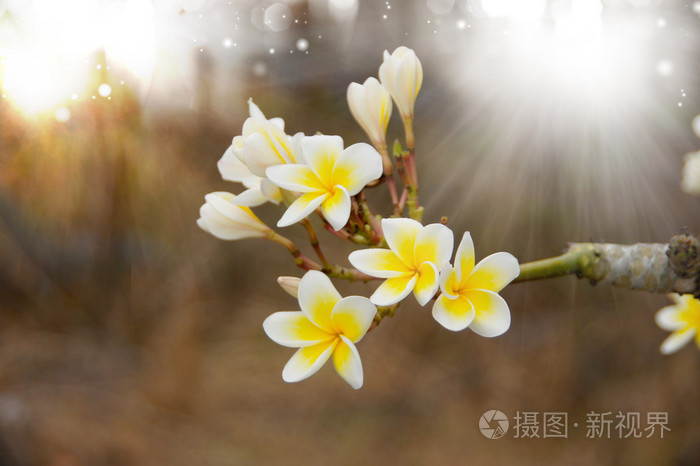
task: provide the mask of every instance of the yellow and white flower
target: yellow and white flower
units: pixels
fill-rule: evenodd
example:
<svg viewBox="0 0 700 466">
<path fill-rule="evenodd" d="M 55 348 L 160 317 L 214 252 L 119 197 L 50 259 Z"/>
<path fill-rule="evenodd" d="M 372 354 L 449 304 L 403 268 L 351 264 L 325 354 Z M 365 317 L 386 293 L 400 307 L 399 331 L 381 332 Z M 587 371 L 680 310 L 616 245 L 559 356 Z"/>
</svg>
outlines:
<svg viewBox="0 0 700 466">
<path fill-rule="evenodd" d="M 390 249 L 368 249 L 351 252 L 348 259 L 354 267 L 369 275 L 386 279 L 369 299 L 378 306 L 387 306 L 397 303 L 403 299 L 412 291 L 419 304 L 423 306 L 433 297 L 439 288 L 439 270 L 449 263 L 453 248 L 453 235 L 450 229 L 441 224 L 421 225 L 418 221 L 404 218 L 382 219 L 382 227 L 386 241 Z"/>
<path fill-rule="evenodd" d="M 257 237 L 265 237 L 272 232 L 248 207 L 238 205 L 235 201 L 236 195 L 226 192 L 216 192 L 205 195 L 205 203 L 200 209 L 200 217 L 197 221 L 197 225 L 205 231 L 220 239 L 227 240 L 234 240 Z"/>
<path fill-rule="evenodd" d="M 367 298 L 356 296 L 342 298 L 326 275 L 317 271 L 309 271 L 301 279 L 298 289 L 298 299 L 301 311 L 293 312 L 278 312 L 271 315 L 264 321 L 263 326 L 265 333 L 278 344 L 289 347 L 299 348 L 283 369 L 282 377 L 285 382 L 296 382 L 306 379 L 315 373 L 332 357 L 335 368 L 339 375 L 355 389 L 359 389 L 363 383 L 363 372 L 361 360 L 355 344 L 361 340 L 368 330 L 376 313 L 376 308 Z"/>
<path fill-rule="evenodd" d="M 656 322 L 659 327 L 665 330 L 673 332 L 662 344 L 660 350 L 664 354 L 669 354 L 677 351 L 694 338 L 697 346 L 700 348 L 700 301 L 693 296 L 688 294 L 681 295 L 675 294 L 670 295 L 676 304 L 665 307 L 658 311 L 655 317 Z"/>
<path fill-rule="evenodd" d="M 368 136 L 375 146 L 386 146 L 386 133 L 387 127 L 392 111 L 392 103 L 390 94 L 379 82 L 375 77 L 369 77 L 362 85 L 354 82 L 349 85 L 347 91 L 347 101 L 352 115 Z"/>
<path fill-rule="evenodd" d="M 281 188 L 302 193 L 289 207 L 277 224 L 281 227 L 290 225 L 303 219 L 320 206 L 323 215 L 336 231 L 344 227 L 348 220 L 351 210 L 351 201 L 350 197 L 358 193 L 370 182 L 379 178 L 383 171 L 381 155 L 370 145 L 363 143 L 358 143 L 343 149 L 343 139 L 339 136 L 317 135 L 303 138 L 301 144 L 306 165 L 277 165 L 268 168 L 266 172 L 268 178 Z"/>
<path fill-rule="evenodd" d="M 381 83 L 390 93 L 403 120 L 414 118 L 413 117 L 415 102 L 423 80 L 423 73 L 422 66 L 414 51 L 404 46 L 400 46 L 390 55 L 385 49 L 384 54 L 384 60 L 379 69 L 379 76 Z"/>
<path fill-rule="evenodd" d="M 520 272 L 518 261 L 513 255 L 505 252 L 499 252 L 486 257 L 475 266 L 475 255 L 473 242 L 469 232 L 465 232 L 457 251 L 453 267 L 447 266 L 441 272 L 440 286 L 442 293 L 435 302 L 432 313 L 435 319 L 444 327 L 453 331 L 459 331 L 468 327 L 476 333 L 485 337 L 494 337 L 502 334 L 509 328 L 511 319 L 507 303 L 498 294 L 506 285 L 519 276 Z"/>
<path fill-rule="evenodd" d="M 280 118 L 267 119 L 260 109 L 250 98 L 249 103 L 250 116 L 244 123 L 241 135 L 234 137 L 232 143 L 218 163 L 218 167 L 223 178 L 230 181 L 241 182 L 247 189 L 235 201 L 241 205 L 252 206 L 260 205 L 268 201 L 278 204 L 282 199 L 281 189 L 266 178 L 265 170 L 272 165 L 302 163 L 304 159 L 301 155 L 300 140 L 304 136 L 302 132 L 289 137 L 284 131 L 284 121 Z"/>
</svg>

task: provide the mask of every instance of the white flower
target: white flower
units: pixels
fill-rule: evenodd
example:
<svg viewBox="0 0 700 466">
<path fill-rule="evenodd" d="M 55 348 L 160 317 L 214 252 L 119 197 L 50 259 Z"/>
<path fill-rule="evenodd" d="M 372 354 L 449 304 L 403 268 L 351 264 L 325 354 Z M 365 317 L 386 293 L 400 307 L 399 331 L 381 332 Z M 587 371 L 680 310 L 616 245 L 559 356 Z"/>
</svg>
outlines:
<svg viewBox="0 0 700 466">
<path fill-rule="evenodd" d="M 392 305 L 402 300 L 412 291 L 420 305 L 425 305 L 435 294 L 439 287 L 439 269 L 448 264 L 453 248 L 453 236 L 451 230 L 442 224 L 421 225 L 418 221 L 404 218 L 382 219 L 382 226 L 386 241 L 390 249 L 368 249 L 351 252 L 349 260 L 355 268 L 371 276 L 387 279 L 379 287 L 370 298 L 373 303 L 380 306 Z"/>
<path fill-rule="evenodd" d="M 700 152 L 690 153 L 685 156 L 685 163 L 682 170 L 682 176 L 681 189 L 688 194 L 700 195 Z"/>
<path fill-rule="evenodd" d="M 234 137 L 232 143 L 218 163 L 218 167 L 222 176 L 226 180 L 242 183 L 247 189 L 235 201 L 241 205 L 254 206 L 262 204 L 268 201 L 278 204 L 282 199 L 280 189 L 266 178 L 265 171 L 268 167 L 273 165 L 302 163 L 303 159 L 301 155 L 300 142 L 304 135 L 300 132 L 292 136 L 284 134 L 284 121 L 280 118 L 267 119 L 260 109 L 249 99 L 249 106 L 250 117 L 243 124 L 242 135 Z"/>
<path fill-rule="evenodd" d="M 384 60 L 379 69 L 379 76 L 381 83 L 390 93 L 403 120 L 405 120 L 413 117 L 415 102 L 423 80 L 423 73 L 422 66 L 414 51 L 404 46 L 400 46 L 390 55 L 388 51 L 384 51 Z"/>
<path fill-rule="evenodd" d="M 280 118 L 267 119 L 260 109 L 249 99 L 249 106 L 250 117 L 244 123 L 242 130 L 242 135 L 233 138 L 232 147 L 234 153 L 248 168 L 254 174 L 261 177 L 265 177 L 265 170 L 272 165 L 299 163 L 294 137 L 286 135 L 284 131 L 284 121 Z"/>
<path fill-rule="evenodd" d="M 659 327 L 665 330 L 673 332 L 662 344 L 660 350 L 664 354 L 669 354 L 679 350 L 683 346 L 694 338 L 697 346 L 700 348 L 700 301 L 693 296 L 688 294 L 681 295 L 675 294 L 670 295 L 676 304 L 665 307 L 658 311 L 655 317 L 656 322 Z"/>
<path fill-rule="evenodd" d="M 227 240 L 236 240 L 246 238 L 267 236 L 271 231 L 249 208 L 235 203 L 236 195 L 225 192 L 215 192 L 205 195 L 205 203 L 200 209 L 200 217 L 197 221 L 197 225 L 205 231 L 220 239 Z"/>
<path fill-rule="evenodd" d="M 350 110 L 355 119 L 369 137 L 373 144 L 382 146 L 386 146 L 386 130 L 391 115 L 392 107 L 391 98 L 388 91 L 382 86 L 376 78 L 370 77 L 362 85 L 354 82 L 349 85 L 347 91 L 347 99 Z"/>
<path fill-rule="evenodd" d="M 433 306 L 433 316 L 444 327 L 453 331 L 459 331 L 468 327 L 476 333 L 485 337 L 494 337 L 502 334 L 509 328 L 511 319 L 507 303 L 498 294 L 506 285 L 519 276 L 520 271 L 517 259 L 509 253 L 499 252 L 486 257 L 475 266 L 475 257 L 473 241 L 469 233 L 465 232 L 456 254 L 454 268 L 449 266 L 442 270 L 440 284 L 442 292 Z"/>
<path fill-rule="evenodd" d="M 332 357 L 335 368 L 339 375 L 355 389 L 359 389 L 363 383 L 363 373 L 361 360 L 355 344 L 361 340 L 368 330 L 376 313 L 376 308 L 367 298 L 356 296 L 342 298 L 326 275 L 317 271 L 309 271 L 301 279 L 298 289 L 298 299 L 301 311 L 293 312 L 278 312 L 271 315 L 264 321 L 263 328 L 268 337 L 280 345 L 289 347 L 300 348 L 292 357 L 283 369 L 282 378 L 287 382 L 295 382 L 303 380 L 317 372 L 328 359 Z"/>
<path fill-rule="evenodd" d="M 318 135 L 303 138 L 301 142 L 306 165 L 280 165 L 269 167 L 266 172 L 268 178 L 280 187 L 292 191 L 304 193 L 292 203 L 279 221 L 278 226 L 288 226 L 303 219 L 320 206 L 323 215 L 336 231 L 344 227 L 348 220 L 351 210 L 351 201 L 350 197 L 358 193 L 370 182 L 379 178 L 383 171 L 381 155 L 370 145 L 363 143 L 358 143 L 343 149 L 343 139 L 339 136 Z"/>
</svg>

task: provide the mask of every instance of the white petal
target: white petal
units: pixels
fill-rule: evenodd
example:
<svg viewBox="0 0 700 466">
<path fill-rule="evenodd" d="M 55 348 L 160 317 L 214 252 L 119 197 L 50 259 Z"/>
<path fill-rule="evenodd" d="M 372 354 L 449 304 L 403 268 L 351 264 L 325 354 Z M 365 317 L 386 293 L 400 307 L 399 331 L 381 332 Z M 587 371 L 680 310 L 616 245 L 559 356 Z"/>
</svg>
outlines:
<svg viewBox="0 0 700 466">
<path fill-rule="evenodd" d="M 407 265 L 414 266 L 414 253 L 416 238 L 423 227 L 418 221 L 406 218 L 391 218 L 382 220 L 382 227 L 385 238 L 388 245 Z"/>
<path fill-rule="evenodd" d="M 416 98 L 421 86 L 423 77 L 422 68 L 420 62 L 413 51 L 409 49 L 407 51 L 397 55 L 398 49 L 394 52 L 393 57 L 399 55 L 398 61 L 394 61 L 395 74 L 394 79 L 394 88 L 392 95 L 403 116 L 407 116 L 412 115 Z"/>
<path fill-rule="evenodd" d="M 663 329 L 669 331 L 675 331 L 684 328 L 688 323 L 681 319 L 682 309 L 677 305 L 670 305 L 661 309 L 656 313 L 655 320 L 658 326 Z"/>
<path fill-rule="evenodd" d="M 252 98 L 248 98 L 249 113 L 250 117 L 259 119 L 266 120 L 265 116 L 258 106 L 254 103 Z"/>
<path fill-rule="evenodd" d="M 493 292 L 485 290 L 470 290 L 464 295 L 474 307 L 475 317 L 469 328 L 476 333 L 485 337 L 493 337 L 498 336 L 507 331 L 510 326 L 511 318 L 508 306 L 504 299 L 497 294 Z"/>
<path fill-rule="evenodd" d="M 366 90 L 363 85 L 353 82 L 348 86 L 347 93 L 347 100 L 350 111 L 354 118 L 363 129 L 372 139 L 376 138 L 377 136 L 368 107 L 366 104 Z"/>
<path fill-rule="evenodd" d="M 282 375 L 284 381 L 289 382 L 297 382 L 305 379 L 316 373 L 330 357 L 334 350 L 340 340 L 337 338 L 328 342 L 324 342 L 313 346 L 303 347 L 296 352 L 284 367 Z"/>
<path fill-rule="evenodd" d="M 282 194 L 280 188 L 267 178 L 263 178 L 260 182 L 260 189 L 263 195 L 271 202 L 275 204 L 279 204 L 282 200 Z"/>
<path fill-rule="evenodd" d="M 473 270 L 471 275 L 468 279 L 469 287 L 473 288 L 489 290 L 497 293 L 512 281 L 520 275 L 520 269 L 517 259 L 511 254 L 504 252 L 498 252 L 485 258 L 478 263 Z"/>
<path fill-rule="evenodd" d="M 341 300 L 341 296 L 335 288 L 328 276 L 318 271 L 312 270 L 305 273 L 300 282 L 298 292 L 298 300 L 302 311 L 309 319 L 312 322 L 322 329 L 330 333 L 335 333 L 335 329 L 331 321 L 332 312 L 337 303 Z"/>
<path fill-rule="evenodd" d="M 351 201 L 347 191 L 341 186 L 339 185 L 334 188 L 333 194 L 327 196 L 321 205 L 322 213 L 325 218 L 336 231 L 338 231 L 344 227 L 348 221 L 351 211 Z"/>
<path fill-rule="evenodd" d="M 376 78 L 370 77 L 363 84 L 366 89 L 366 98 L 367 106 L 371 109 L 372 117 L 376 121 L 375 124 L 380 133 L 379 135 L 382 141 L 384 140 L 387 127 L 392 111 L 392 100 L 388 91 L 380 83 Z"/>
<path fill-rule="evenodd" d="M 216 192 L 205 195 L 205 201 L 217 211 L 231 220 L 253 229 L 267 230 L 267 227 L 253 214 L 251 210 L 246 207 L 237 205 L 235 202 L 237 196 L 226 192 Z"/>
<path fill-rule="evenodd" d="M 322 194 L 318 193 L 306 193 L 295 200 L 287 209 L 277 224 L 278 227 L 282 227 L 291 225 L 305 218 L 319 207 L 324 200 L 329 196 L 329 193 Z"/>
<path fill-rule="evenodd" d="M 416 237 L 414 257 L 415 263 L 418 266 L 427 261 L 433 263 L 440 269 L 448 264 L 453 250 L 453 244 L 454 240 L 452 231 L 444 225 L 440 224 L 431 224 L 422 228 Z"/>
<path fill-rule="evenodd" d="M 405 298 L 413 289 L 419 275 L 415 274 L 414 275 L 391 278 L 384 281 L 377 289 L 369 299 L 377 306 L 388 306 L 399 302 Z"/>
<path fill-rule="evenodd" d="M 352 252 L 349 256 L 349 261 L 354 267 L 362 272 L 375 277 L 384 278 L 391 278 L 408 275 L 414 272 L 406 266 L 393 251 L 385 249 L 365 249 Z"/>
<path fill-rule="evenodd" d="M 222 240 L 237 240 L 252 237 L 259 237 L 263 235 L 253 230 L 244 228 L 239 224 L 222 215 L 209 204 L 204 204 L 200 209 L 200 217 L 197 221 L 197 225 L 203 230 Z"/>
<path fill-rule="evenodd" d="M 316 175 L 308 166 L 295 164 L 288 164 L 286 165 L 277 165 L 268 167 L 265 173 L 268 179 L 280 187 L 295 192 L 316 192 L 325 189 Z"/>
<path fill-rule="evenodd" d="M 455 256 L 455 263 L 454 267 L 455 269 L 457 282 L 460 283 L 463 277 L 466 278 L 471 274 L 475 264 L 475 254 L 473 241 L 469 232 L 465 232 L 460 243 Z"/>
<path fill-rule="evenodd" d="M 278 138 L 282 137 L 286 140 L 286 135 L 281 132 L 273 136 L 271 136 L 264 132 L 256 132 L 245 138 L 242 151 L 246 165 L 254 175 L 264 177 L 266 168 L 275 165 L 289 163 L 286 157 L 286 151 L 280 148 Z"/>
<path fill-rule="evenodd" d="M 435 295 L 439 288 L 439 272 L 436 266 L 431 262 L 424 262 L 419 268 L 419 276 L 414 287 L 414 295 L 416 299 L 421 306 L 425 306 Z"/>
<path fill-rule="evenodd" d="M 465 329 L 473 322 L 475 315 L 474 309 L 470 301 L 461 297 L 455 299 L 451 299 L 444 295 L 440 295 L 433 306 L 432 314 L 436 321 L 448 330 L 455 331 L 460 331 Z"/>
<path fill-rule="evenodd" d="M 318 135 L 304 137 L 301 142 L 305 161 L 318 177 L 332 187 L 331 179 L 333 168 L 338 158 L 343 150 L 343 140 L 341 136 Z"/>
<path fill-rule="evenodd" d="M 363 383 L 363 370 L 360 356 L 354 344 L 347 338 L 341 335 L 340 340 L 333 353 L 333 360 L 335 368 L 338 374 L 356 390 L 362 387 Z"/>
<path fill-rule="evenodd" d="M 235 240 L 252 237 L 264 237 L 269 230 L 248 208 L 234 204 L 236 196 L 230 193 L 222 192 L 216 192 L 205 195 L 206 202 L 200 209 L 200 218 L 196 223 L 205 231 L 221 239 L 228 240 Z"/>
<path fill-rule="evenodd" d="M 246 165 L 235 156 L 233 146 L 231 144 L 222 157 L 217 163 L 217 166 L 221 175 L 224 180 L 242 183 L 251 178 L 258 178 L 257 176 L 252 174 Z"/>
<path fill-rule="evenodd" d="M 285 124 L 283 119 L 278 117 L 276 117 L 268 120 L 269 123 L 273 124 L 282 131 L 284 131 L 284 128 Z"/>
<path fill-rule="evenodd" d="M 300 347 L 311 346 L 326 341 L 332 340 L 336 335 L 322 330 L 310 321 L 303 312 L 299 311 L 293 312 L 277 312 L 267 317 L 263 323 L 263 328 L 268 337 L 278 344 L 289 347 Z"/>
<path fill-rule="evenodd" d="M 385 50 L 383 54 L 383 62 L 378 69 L 378 73 L 379 79 L 383 87 L 392 93 L 393 89 L 393 74 L 390 62 L 390 57 L 389 52 Z"/>
<path fill-rule="evenodd" d="M 377 311 L 376 307 L 367 298 L 359 296 L 349 296 L 340 300 L 334 307 L 331 316 L 332 323 L 336 332 L 345 336 L 354 343 L 359 342 L 366 333 L 372 323 Z"/>
<path fill-rule="evenodd" d="M 672 333 L 662 344 L 660 348 L 661 353 L 665 354 L 669 354 L 677 351 L 686 344 L 693 339 L 697 331 L 695 327 L 690 327 L 682 331 L 677 331 Z"/>
<path fill-rule="evenodd" d="M 254 207 L 262 205 L 268 201 L 267 197 L 263 195 L 262 191 L 258 188 L 250 188 L 236 196 L 235 201 L 236 204 L 241 206 Z"/>
<path fill-rule="evenodd" d="M 297 164 L 306 164 L 305 159 L 303 155 L 303 150 L 301 144 L 302 139 L 307 136 L 302 132 L 298 132 L 292 136 L 288 136 L 289 145 L 290 149 L 290 154 L 293 158 L 293 162 Z"/>
<path fill-rule="evenodd" d="M 345 187 L 350 195 L 354 195 L 358 193 L 369 183 L 377 179 L 382 175 L 383 169 L 382 157 L 373 147 L 365 143 L 358 143 L 350 146 L 343 151 L 337 160 L 333 169 L 332 180 L 332 185 L 341 185 Z"/>
</svg>

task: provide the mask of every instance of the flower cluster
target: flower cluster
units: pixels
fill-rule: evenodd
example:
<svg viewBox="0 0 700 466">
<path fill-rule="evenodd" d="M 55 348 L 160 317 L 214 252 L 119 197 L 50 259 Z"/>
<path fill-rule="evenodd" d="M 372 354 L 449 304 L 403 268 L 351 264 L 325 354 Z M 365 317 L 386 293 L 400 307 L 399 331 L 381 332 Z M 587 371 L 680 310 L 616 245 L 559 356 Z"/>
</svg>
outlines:
<svg viewBox="0 0 700 466">
<path fill-rule="evenodd" d="M 411 219 L 383 219 L 382 224 L 389 249 L 372 249 L 356 251 L 350 254 L 349 261 L 358 269 L 370 275 L 386 279 L 370 298 L 373 303 L 383 306 L 396 304 L 413 291 L 418 302 L 422 307 L 433 298 L 439 289 L 441 293 L 434 304 L 432 311 L 434 319 L 449 330 L 459 331 L 469 327 L 475 332 L 488 338 L 503 334 L 510 327 L 510 313 L 507 304 L 497 293 L 519 275 L 519 265 L 517 259 L 509 253 L 499 252 L 487 257 L 475 266 L 475 252 L 470 234 L 466 231 L 458 248 L 453 267 L 449 263 L 453 247 L 453 234 L 448 228 L 440 224 L 423 225 Z"/>
<path fill-rule="evenodd" d="M 415 102 L 422 83 L 423 69 L 413 50 L 400 46 L 391 55 L 386 51 L 377 78 L 369 77 L 363 84 L 351 83 L 347 90 L 347 101 L 352 115 L 367 135 L 371 144 L 355 143 L 346 147 L 341 136 L 317 134 L 312 136 L 286 134 L 284 121 L 279 118 L 267 119 L 259 108 L 249 99 L 249 117 L 218 163 L 219 171 L 225 180 L 241 183 L 246 189 L 238 195 L 220 192 L 207 194 L 197 222 L 202 229 L 220 239 L 264 238 L 279 243 L 291 252 L 297 265 L 306 271 L 303 277 L 279 277 L 278 282 L 285 291 L 298 299 L 300 311 L 272 313 L 263 323 L 264 332 L 279 345 L 298 348 L 283 370 L 283 381 L 296 382 L 315 374 L 330 358 L 341 377 L 357 390 L 363 383 L 362 365 L 356 344 L 387 315 L 392 315 L 401 302 L 412 292 L 421 307 L 436 299 L 431 309 L 435 320 L 449 330 L 458 331 L 468 327 L 482 336 L 492 337 L 504 333 L 510 325 L 510 310 L 498 293 L 519 274 L 518 261 L 509 253 L 496 253 L 475 265 L 474 248 L 470 235 L 465 232 L 452 265 L 454 234 L 445 224 L 421 224 L 423 209 L 419 204 L 413 126 Z M 287 205 L 277 224 L 278 228 L 302 223 L 320 263 L 304 255 L 296 244 L 265 225 L 250 209 L 268 202 Z M 315 213 L 329 232 L 352 243 L 370 247 L 351 252 L 348 259 L 354 268 L 329 263 L 321 250 L 319 238 L 310 219 Z M 341 297 L 330 278 L 383 280 L 369 299 L 361 296 Z M 372 212 L 363 190 L 387 184 L 393 207 L 391 218 L 382 218 Z M 405 147 L 395 141 L 393 158 L 388 155 L 386 132 L 393 108 L 397 109 L 404 127 Z M 403 189 L 400 196 L 394 176 L 395 164 Z"/>
</svg>

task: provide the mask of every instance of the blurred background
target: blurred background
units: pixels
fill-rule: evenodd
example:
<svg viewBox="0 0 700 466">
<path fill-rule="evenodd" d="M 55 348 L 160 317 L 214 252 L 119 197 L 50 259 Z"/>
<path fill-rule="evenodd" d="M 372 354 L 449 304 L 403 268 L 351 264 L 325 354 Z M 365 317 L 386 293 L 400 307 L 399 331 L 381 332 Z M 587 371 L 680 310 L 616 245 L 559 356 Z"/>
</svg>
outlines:
<svg viewBox="0 0 700 466">
<path fill-rule="evenodd" d="M 383 51 L 403 45 L 416 49 L 426 75 L 416 108 L 417 160 L 427 223 L 446 215 L 458 238 L 465 229 L 473 234 L 478 258 L 505 249 L 524 262 L 559 254 L 569 241 L 665 242 L 684 227 L 700 232 L 700 200 L 679 191 L 683 154 L 700 149 L 700 119 L 692 123 L 700 108 L 700 2 L 660 0 L 289 0 L 285 1 L 143 0 L 0 0 L 0 465 L 383 464 L 700 464 L 700 354 L 692 344 L 668 357 L 657 350 L 667 333 L 655 327 L 654 312 L 671 303 L 666 296 L 591 286 L 572 277 L 514 285 L 504 291 L 514 319 L 508 334 L 492 340 L 466 332 L 448 333 L 411 299 L 358 345 L 365 371 L 365 387 L 355 392 L 328 367 L 303 383 L 285 384 L 280 371 L 293 351 L 273 343 L 262 333 L 262 320 L 274 311 L 297 310 L 297 303 L 276 286 L 277 275 L 300 275 L 283 248 L 257 240 L 222 242 L 198 229 L 195 222 L 206 192 L 241 192 L 241 186 L 222 181 L 215 165 L 247 118 L 246 100 L 252 96 L 268 118 L 283 117 L 287 132 L 342 134 L 347 144 L 366 140 L 344 102 L 347 85 L 376 75 Z M 568 439 L 484 438 L 477 427 L 482 412 L 501 409 L 512 421 L 517 412 L 567 412 L 569 421 Z M 636 413 L 667 412 L 670 432 L 647 439 L 586 439 L 586 413 Z M 326 253 L 345 266 L 349 247 L 321 231 Z M 385 185 L 370 193 L 377 213 L 390 214 Z M 338 283 L 339 290 L 368 296 L 376 285 Z M 255 210 L 271 226 L 283 210 L 270 205 Z M 297 226 L 282 231 L 305 248 L 303 230 Z M 389 139 L 403 136 L 396 115 L 389 127 Z"/>
</svg>

